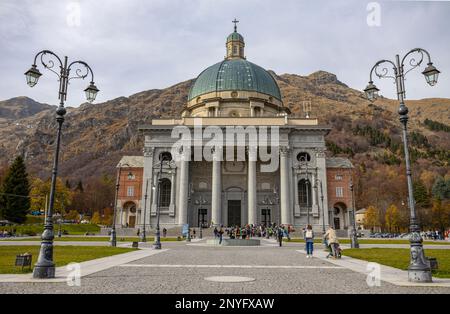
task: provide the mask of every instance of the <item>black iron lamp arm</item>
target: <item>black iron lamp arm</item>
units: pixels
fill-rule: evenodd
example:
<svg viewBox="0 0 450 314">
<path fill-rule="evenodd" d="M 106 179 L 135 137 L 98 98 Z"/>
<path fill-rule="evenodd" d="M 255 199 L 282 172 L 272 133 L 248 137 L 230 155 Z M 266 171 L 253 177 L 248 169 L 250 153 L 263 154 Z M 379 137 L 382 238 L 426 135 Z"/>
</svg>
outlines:
<svg viewBox="0 0 450 314">
<path fill-rule="evenodd" d="M 47 69 L 54 73 L 60 78 L 63 70 L 63 63 L 61 59 L 56 54 L 49 50 L 42 50 L 36 54 L 33 65 L 35 68 L 38 57 L 40 57 L 41 64 Z M 48 54 L 51 55 L 57 59 L 59 63 L 60 67 L 60 73 L 56 72 L 53 68 L 55 66 L 55 62 L 53 60 L 49 59 L 48 61 L 44 61 L 44 56 Z"/>
<path fill-rule="evenodd" d="M 85 73 L 81 72 L 83 71 L 83 69 L 79 68 L 76 68 L 75 72 L 75 76 L 69 78 L 69 80 L 74 79 L 85 79 L 89 74 L 90 72 L 91 76 L 91 82 L 94 82 L 94 74 L 92 70 L 88 64 L 86 62 L 78 60 L 79 61 L 75 61 L 69 64 L 68 69 L 68 73 L 69 73 L 73 65 L 80 65 L 84 66 L 84 69 Z"/>
<path fill-rule="evenodd" d="M 378 67 L 382 64 L 385 63 L 390 63 L 393 67 L 395 76 L 396 75 L 398 70 L 394 62 L 393 62 L 389 60 L 381 60 L 377 62 L 376 62 L 374 66 L 372 68 L 370 72 L 369 82 L 373 82 L 373 72 L 379 78 L 391 78 L 395 80 L 396 78 L 393 76 L 388 75 L 389 71 L 387 67 L 383 67 L 381 71 L 383 71 L 381 73 L 377 72 Z"/>
</svg>

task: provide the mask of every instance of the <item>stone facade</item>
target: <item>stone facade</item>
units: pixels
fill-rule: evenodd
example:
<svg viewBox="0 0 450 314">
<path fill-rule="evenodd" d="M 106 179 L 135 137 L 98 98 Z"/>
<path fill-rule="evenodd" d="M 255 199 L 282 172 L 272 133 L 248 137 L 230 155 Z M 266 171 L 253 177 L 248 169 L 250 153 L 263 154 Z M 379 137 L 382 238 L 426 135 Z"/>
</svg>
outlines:
<svg viewBox="0 0 450 314">
<path fill-rule="evenodd" d="M 138 223 L 154 226 L 159 210 L 160 222 L 166 228 L 188 224 L 194 227 L 215 225 L 280 224 L 303 227 L 308 223 L 320 230 L 330 224 L 330 208 L 334 203 L 329 198 L 325 137 L 331 128 L 320 124 L 317 118 L 292 118 L 288 108 L 284 106 L 278 85 L 270 73 L 244 58 L 244 40 L 236 30 L 227 39 L 227 56 L 224 60 L 208 68 L 200 74 L 191 88 L 185 107 L 180 117 L 155 119 L 150 124 L 138 127 L 145 138 L 141 166 L 142 170 L 141 199 L 136 205 L 140 214 Z M 219 145 L 209 146 L 212 136 L 195 137 L 198 132 L 203 135 L 212 129 L 227 136 L 230 128 L 258 132 L 257 139 L 246 133 L 235 146 L 234 134 L 232 144 L 223 142 Z M 224 158 L 231 151 L 243 151 L 244 158 Z M 271 160 L 266 159 L 262 149 L 270 142 Z M 263 144 L 259 135 L 266 132 L 269 141 Z M 267 163 L 276 162 L 276 167 L 267 172 Z M 180 137 L 179 130 L 192 136 L 188 138 Z"/>
</svg>

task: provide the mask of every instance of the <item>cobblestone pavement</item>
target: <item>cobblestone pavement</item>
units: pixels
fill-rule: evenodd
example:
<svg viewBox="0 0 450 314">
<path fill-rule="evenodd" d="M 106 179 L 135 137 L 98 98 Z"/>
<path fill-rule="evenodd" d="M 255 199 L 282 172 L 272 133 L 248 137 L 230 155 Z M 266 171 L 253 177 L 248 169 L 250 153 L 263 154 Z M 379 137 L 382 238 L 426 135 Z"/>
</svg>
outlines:
<svg viewBox="0 0 450 314">
<path fill-rule="evenodd" d="M 366 283 L 366 276 L 318 259 L 307 259 L 305 255 L 295 251 L 303 248 L 303 244 L 288 244 L 280 248 L 275 246 L 251 247 L 212 247 L 182 243 L 164 243 L 163 245 L 168 251 L 96 273 L 82 278 L 80 287 L 70 287 L 63 283 L 0 283 L 0 293 L 188 293 L 249 293 L 253 294 L 266 293 L 450 293 L 450 288 L 418 287 L 399 287 L 388 283 L 382 282 L 380 287 L 369 287 Z M 234 283 L 211 282 L 204 279 L 211 276 L 241 276 L 255 278 L 252 282 Z"/>
</svg>

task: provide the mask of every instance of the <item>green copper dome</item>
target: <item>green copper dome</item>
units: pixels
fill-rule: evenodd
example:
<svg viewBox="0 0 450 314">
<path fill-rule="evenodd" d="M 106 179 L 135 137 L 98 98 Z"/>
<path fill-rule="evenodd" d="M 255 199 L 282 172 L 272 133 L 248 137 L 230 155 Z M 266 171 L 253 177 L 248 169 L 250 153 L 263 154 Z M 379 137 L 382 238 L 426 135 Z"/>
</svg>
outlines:
<svg viewBox="0 0 450 314">
<path fill-rule="evenodd" d="M 244 39 L 242 35 L 236 32 L 234 32 L 230 34 L 227 38 L 227 42 L 232 41 L 239 41 L 244 42 Z"/>
<path fill-rule="evenodd" d="M 198 76 L 189 93 L 189 101 L 201 95 L 212 92 L 227 91 L 254 91 L 269 95 L 281 101 L 281 95 L 280 90 L 275 80 L 272 75 L 261 67 L 250 62 L 244 59 L 228 59 L 213 65 L 206 69 Z"/>
</svg>

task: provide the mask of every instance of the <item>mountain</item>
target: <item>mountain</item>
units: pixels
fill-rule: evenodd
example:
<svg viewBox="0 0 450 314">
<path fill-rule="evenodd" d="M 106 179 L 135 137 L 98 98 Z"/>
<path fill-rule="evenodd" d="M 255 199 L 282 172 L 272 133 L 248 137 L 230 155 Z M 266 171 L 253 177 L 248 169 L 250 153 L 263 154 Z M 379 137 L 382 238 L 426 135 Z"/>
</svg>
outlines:
<svg viewBox="0 0 450 314">
<path fill-rule="evenodd" d="M 54 108 L 53 106 L 48 105 L 37 102 L 30 98 L 26 97 L 16 97 L 4 101 L 0 101 L 0 123 L 4 122 L 13 121 L 19 119 L 26 118 L 34 115 L 40 112 Z"/>
<path fill-rule="evenodd" d="M 138 131 L 138 125 L 149 123 L 152 118 L 178 115 L 185 104 L 192 79 L 164 89 L 154 89 L 96 104 L 83 104 L 77 108 L 69 108 L 63 128 L 60 170 L 60 175 L 74 180 L 90 178 L 104 174 L 113 174 L 115 166 L 123 154 L 142 154 L 142 138 Z M 319 71 L 306 76 L 291 74 L 278 75 L 272 72 L 280 87 L 285 105 L 290 107 L 294 115 L 303 116 L 302 101 L 311 101 L 312 107 L 311 117 L 319 117 L 319 122 L 332 125 L 333 130 L 327 138 L 331 154 L 347 154 L 357 161 L 372 156 L 377 159 L 380 153 L 388 149 L 381 143 L 373 142 L 372 135 L 367 128 L 379 131 L 389 137 L 389 143 L 399 143 L 398 103 L 394 100 L 382 98 L 371 104 L 364 97 L 362 92 L 351 88 L 339 81 L 335 74 Z M 24 153 L 29 169 L 34 173 L 42 177 L 48 176 L 53 157 L 56 126 L 54 115 L 54 108 L 25 97 L 20 97 L 0 102 L 0 117 L 3 121 L 0 128 L 0 163 L 11 160 L 18 153 Z M 428 145 L 434 149 L 450 150 L 450 133 L 431 131 L 423 123 L 426 118 L 446 125 L 450 124 L 450 99 L 435 98 L 409 101 L 411 129 L 426 138 Z M 429 149 L 418 147 L 418 153 Z"/>
</svg>

